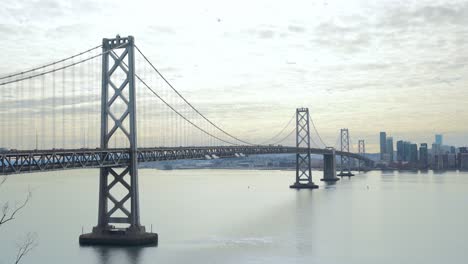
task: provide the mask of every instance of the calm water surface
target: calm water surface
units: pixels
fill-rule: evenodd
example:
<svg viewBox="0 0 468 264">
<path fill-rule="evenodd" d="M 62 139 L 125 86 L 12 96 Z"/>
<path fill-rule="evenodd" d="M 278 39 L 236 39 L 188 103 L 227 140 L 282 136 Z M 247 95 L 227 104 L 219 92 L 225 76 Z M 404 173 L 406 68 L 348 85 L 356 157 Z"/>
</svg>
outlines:
<svg viewBox="0 0 468 264">
<path fill-rule="evenodd" d="M 319 181 L 322 172 L 314 172 L 314 181 L 320 185 L 320 189 L 295 191 L 288 188 L 294 177 L 294 172 L 288 171 L 202 170 L 164 171 L 141 169 L 140 176 L 141 221 L 147 228 L 159 233 L 159 247 L 134 248 L 79 247 L 78 238 L 82 231 L 89 232 L 97 220 L 98 170 L 80 170 L 16 175 L 10 176 L 7 182 L 0 190 L 0 201 L 20 201 L 29 187 L 33 192 L 32 201 L 16 220 L 0 229 L 0 263 L 11 263 L 16 252 L 15 244 L 27 231 L 37 232 L 39 244 L 22 263 L 137 263 L 141 264 L 162 263 L 357 263 L 468 263 L 468 173 L 458 172 L 433 173 L 387 172 L 368 172 L 349 179 L 345 178 L 334 185 L 326 185 Z"/>
</svg>

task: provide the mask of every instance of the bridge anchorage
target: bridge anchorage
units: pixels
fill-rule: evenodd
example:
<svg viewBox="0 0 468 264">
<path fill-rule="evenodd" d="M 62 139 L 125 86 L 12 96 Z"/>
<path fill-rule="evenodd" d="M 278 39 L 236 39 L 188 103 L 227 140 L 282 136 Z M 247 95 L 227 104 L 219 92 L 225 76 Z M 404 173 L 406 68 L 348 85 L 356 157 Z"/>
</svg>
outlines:
<svg viewBox="0 0 468 264">
<path fill-rule="evenodd" d="M 128 148 L 129 160 L 127 165 L 116 167 L 100 167 L 98 223 L 89 234 L 84 234 L 79 237 L 80 244 L 85 245 L 137 245 L 158 244 L 158 234 L 146 232 L 145 227 L 140 224 L 138 182 L 138 160 L 136 116 L 135 68 L 134 45 L 134 38 L 131 36 L 123 38 L 118 36 L 113 39 L 103 39 L 102 68 L 101 129 L 100 145 L 102 150 L 108 150 L 110 141 L 114 136 L 116 131 L 122 132 L 126 135 Z M 118 198 L 111 192 L 119 184 L 123 186 L 126 193 L 122 198 Z M 121 115 L 112 111 L 114 106 L 119 103 L 126 107 Z M 111 120 L 114 124 L 110 130 L 109 124 Z M 115 50 L 121 51 L 120 56 Z M 112 64 L 108 63 L 111 57 Z M 113 90 L 113 96 L 109 95 Z M 103 155 L 100 159 L 106 159 Z M 129 207 L 125 205 L 129 201 Z M 122 226 L 117 228 L 115 224 Z"/>
<path fill-rule="evenodd" d="M 350 157 L 345 155 L 341 155 L 341 170 L 338 176 L 342 177 L 346 176 L 350 177 L 355 175 L 351 172 L 351 159 Z M 350 144 L 349 135 L 349 130 L 346 128 L 344 128 L 340 130 L 341 145 L 341 152 L 345 153 L 349 153 Z"/>
<path fill-rule="evenodd" d="M 297 151 L 296 156 L 296 180 L 294 184 L 290 186 L 290 188 L 299 189 L 313 189 L 318 188 L 318 185 L 315 185 L 312 180 L 311 161 L 310 154 L 311 156 L 310 143 L 309 116 L 309 112 L 308 108 L 297 108 L 296 111 L 296 147 Z M 306 152 L 300 152 L 300 148 L 306 148 Z"/>
</svg>

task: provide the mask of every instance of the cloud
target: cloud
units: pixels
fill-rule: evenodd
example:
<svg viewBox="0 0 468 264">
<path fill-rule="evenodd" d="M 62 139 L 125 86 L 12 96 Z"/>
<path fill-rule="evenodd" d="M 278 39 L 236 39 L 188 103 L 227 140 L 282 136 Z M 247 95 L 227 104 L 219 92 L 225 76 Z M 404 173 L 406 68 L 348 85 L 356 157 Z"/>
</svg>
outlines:
<svg viewBox="0 0 468 264">
<path fill-rule="evenodd" d="M 466 26 L 468 22 L 468 3 L 452 4 L 445 4 L 420 6 L 415 7 L 399 6 L 388 10 L 381 21 L 376 25 L 378 26 L 409 30 L 410 30 L 415 26 L 444 26 L 449 24 L 461 26 Z"/>
<path fill-rule="evenodd" d="M 305 32 L 305 28 L 301 26 L 294 25 L 290 25 L 289 27 L 288 25 L 288 29 L 290 32 L 299 33 Z"/>
<path fill-rule="evenodd" d="M 315 29 L 312 39 L 312 43 L 326 49 L 333 49 L 337 51 L 348 53 L 352 53 L 360 51 L 366 48 L 370 43 L 371 36 L 365 26 L 366 25 L 352 26 L 342 26 L 330 21 L 331 22 L 324 22 L 318 25 Z"/>
<path fill-rule="evenodd" d="M 253 36 L 262 39 L 271 39 L 275 37 L 275 35 L 279 33 L 275 26 L 271 25 L 258 25 L 260 26 L 253 27 L 242 31 L 244 32 L 251 36 Z"/>
<path fill-rule="evenodd" d="M 269 39 L 273 38 L 275 34 L 274 31 L 270 30 L 261 30 L 257 32 L 258 36 L 263 39 Z"/>
<path fill-rule="evenodd" d="M 167 26 L 158 26 L 150 25 L 148 28 L 150 31 L 160 33 L 171 34 L 175 34 L 175 32 L 174 28 Z"/>
<path fill-rule="evenodd" d="M 16 33 L 17 31 L 14 26 L 4 24 L 0 24 L 0 34 L 8 36 L 9 35 Z"/>
</svg>

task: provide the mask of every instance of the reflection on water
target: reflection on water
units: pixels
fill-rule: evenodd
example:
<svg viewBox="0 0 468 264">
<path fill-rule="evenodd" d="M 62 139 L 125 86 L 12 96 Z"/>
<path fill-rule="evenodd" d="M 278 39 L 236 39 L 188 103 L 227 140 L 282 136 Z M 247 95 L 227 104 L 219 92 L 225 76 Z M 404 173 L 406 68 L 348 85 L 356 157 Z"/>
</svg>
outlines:
<svg viewBox="0 0 468 264">
<path fill-rule="evenodd" d="M 324 182 L 324 184 L 323 188 L 328 189 L 335 189 L 336 187 L 337 182 L 335 181 L 333 182 Z"/>
<path fill-rule="evenodd" d="M 313 205 L 313 202 L 315 190 L 304 189 L 296 192 L 295 207 L 295 221 L 294 225 L 295 235 L 295 245 L 298 257 L 304 255 L 311 254 L 311 250 L 313 250 L 312 240 L 309 238 L 313 236 L 313 229 L 309 227 L 314 226 L 313 220 L 313 216 L 315 212 Z"/>
<path fill-rule="evenodd" d="M 313 180 L 321 188 L 314 190 L 292 190 L 288 187 L 294 179 L 294 171 L 200 170 L 162 171 L 142 169 L 140 173 L 141 222 L 149 229 L 152 224 L 160 239 L 158 247 L 132 248 L 106 247 L 79 247 L 78 240 L 82 225 L 87 232 L 95 225 L 97 216 L 98 178 L 97 170 L 77 170 L 61 172 L 14 175 L 7 180 L 8 188 L 1 189 L 0 198 L 8 197 L 11 202 L 22 200 L 29 186 L 34 190 L 32 202 L 7 228 L 0 229 L 0 255 L 6 264 L 12 259 L 16 250 L 14 242 L 24 233 L 30 231 L 38 233 L 39 245 L 22 263 L 58 263 L 75 264 L 82 263 L 111 264 L 196 263 L 307 263 L 364 264 L 422 263 L 426 264 L 453 263 L 464 263 L 468 257 L 467 230 L 468 215 L 467 204 L 468 172 L 440 172 L 372 171 L 331 183 L 320 182 L 321 172 L 313 172 Z"/>
<path fill-rule="evenodd" d="M 124 256 L 120 259 L 117 261 L 119 262 L 137 264 L 141 263 L 140 258 L 141 253 L 143 249 L 142 247 L 107 247 L 97 246 L 95 247 L 91 247 L 95 254 L 98 258 L 99 262 L 97 263 L 106 264 L 112 264 L 117 262 L 116 257 Z"/>
</svg>

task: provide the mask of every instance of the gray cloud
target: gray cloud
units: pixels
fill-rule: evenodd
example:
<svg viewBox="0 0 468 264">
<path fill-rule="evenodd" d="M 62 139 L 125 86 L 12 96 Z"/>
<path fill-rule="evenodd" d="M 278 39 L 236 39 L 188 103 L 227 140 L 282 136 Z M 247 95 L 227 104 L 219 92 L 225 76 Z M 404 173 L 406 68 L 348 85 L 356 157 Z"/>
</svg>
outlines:
<svg viewBox="0 0 468 264">
<path fill-rule="evenodd" d="M 441 26 L 449 24 L 466 26 L 468 22 L 468 3 L 461 3 L 452 5 L 448 4 L 425 6 L 421 6 L 413 8 L 409 7 L 399 7 L 390 9 L 383 18 L 377 25 L 378 26 L 395 28 L 409 30 L 415 26 Z"/>
<path fill-rule="evenodd" d="M 326 22 L 318 25 L 315 29 L 312 39 L 312 43 L 320 46 L 325 48 L 329 48 L 340 51 L 348 53 L 352 53 L 357 52 L 363 49 L 370 44 L 371 38 L 372 37 L 368 31 L 363 25 L 357 26 L 341 26 L 331 22 Z"/>
<path fill-rule="evenodd" d="M 150 25 L 148 28 L 150 31 L 160 33 L 171 34 L 175 34 L 175 30 L 172 28 L 168 26 L 158 26 Z"/>
<path fill-rule="evenodd" d="M 263 39 L 268 39 L 273 38 L 275 34 L 274 31 L 270 30 L 261 30 L 257 32 L 258 36 Z"/>
<path fill-rule="evenodd" d="M 288 29 L 290 32 L 299 33 L 305 32 L 305 28 L 301 26 L 295 25 L 291 25 L 287 27 L 289 28 Z"/>
<path fill-rule="evenodd" d="M 254 36 L 263 39 L 270 39 L 274 37 L 278 33 L 275 27 L 271 25 L 262 25 L 255 28 L 247 29 L 249 30 L 245 31 L 248 35 Z"/>
</svg>

